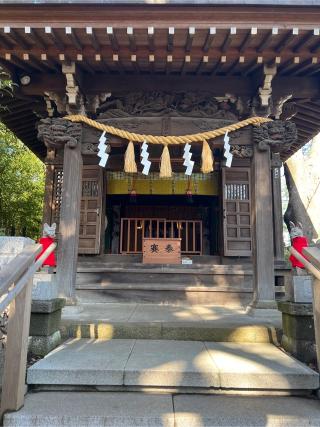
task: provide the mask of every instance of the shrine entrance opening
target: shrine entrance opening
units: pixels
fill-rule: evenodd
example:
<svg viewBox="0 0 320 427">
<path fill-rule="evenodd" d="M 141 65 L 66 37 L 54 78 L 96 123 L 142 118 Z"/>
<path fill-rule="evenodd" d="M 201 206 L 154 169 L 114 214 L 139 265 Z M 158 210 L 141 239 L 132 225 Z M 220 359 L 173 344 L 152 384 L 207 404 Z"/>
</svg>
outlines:
<svg viewBox="0 0 320 427">
<path fill-rule="evenodd" d="M 183 174 L 176 174 L 172 179 L 159 180 L 158 174 L 154 173 L 147 177 L 131 178 L 122 179 L 119 174 L 108 174 L 107 179 L 106 213 L 107 223 L 105 238 L 105 253 L 116 254 L 142 254 L 143 238 L 181 238 L 181 251 L 183 255 L 214 255 L 218 254 L 220 211 L 220 202 L 216 177 L 212 174 L 204 179 L 204 175 L 196 174 L 191 180 Z"/>
</svg>

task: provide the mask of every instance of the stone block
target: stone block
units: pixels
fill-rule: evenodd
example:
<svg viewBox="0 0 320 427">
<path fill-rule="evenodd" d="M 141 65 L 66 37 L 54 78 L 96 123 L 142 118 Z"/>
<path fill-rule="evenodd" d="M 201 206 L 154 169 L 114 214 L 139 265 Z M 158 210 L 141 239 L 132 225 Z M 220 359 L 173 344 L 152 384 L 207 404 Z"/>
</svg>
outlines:
<svg viewBox="0 0 320 427">
<path fill-rule="evenodd" d="M 60 310 L 64 307 L 65 303 L 65 299 L 61 298 L 55 298 L 57 299 L 49 300 L 33 300 L 31 306 L 31 312 L 34 313 L 51 313 L 55 311 Z"/>
<path fill-rule="evenodd" d="M 29 334 L 32 336 L 48 336 L 59 330 L 60 326 L 61 314 L 61 309 L 55 311 L 51 313 L 32 313 L 30 321 L 30 330 Z"/>
<path fill-rule="evenodd" d="M 284 334 L 282 337 L 281 342 L 282 347 L 289 353 L 293 355 L 296 358 L 303 362 L 308 364 L 310 363 L 315 364 L 317 359 L 316 348 L 315 342 L 308 340 L 297 340 Z"/>
<path fill-rule="evenodd" d="M 301 316 L 291 315 L 283 312 L 283 331 L 285 335 L 295 338 L 297 340 L 309 340 L 314 341 L 315 337 L 313 316 Z"/>
<path fill-rule="evenodd" d="M 39 272 L 34 275 L 33 283 L 32 296 L 32 300 L 50 300 L 58 298 L 58 289 L 56 280 L 56 275 L 45 272 Z"/>
<path fill-rule="evenodd" d="M 286 351 L 290 353 L 299 360 L 305 363 L 316 362 L 315 335 L 312 303 L 278 302 L 278 308 L 282 313 L 283 335 L 281 339 L 281 344 Z"/>
<path fill-rule="evenodd" d="M 61 336 L 60 331 L 55 331 L 52 335 L 48 336 L 29 336 L 28 351 L 36 355 L 45 356 L 55 348 L 60 345 L 61 341 Z"/>
<path fill-rule="evenodd" d="M 312 303 L 312 284 L 313 280 L 311 276 L 292 276 L 292 280 L 287 280 L 285 284 L 285 290 L 288 300 L 293 302 L 300 303 Z"/>
</svg>

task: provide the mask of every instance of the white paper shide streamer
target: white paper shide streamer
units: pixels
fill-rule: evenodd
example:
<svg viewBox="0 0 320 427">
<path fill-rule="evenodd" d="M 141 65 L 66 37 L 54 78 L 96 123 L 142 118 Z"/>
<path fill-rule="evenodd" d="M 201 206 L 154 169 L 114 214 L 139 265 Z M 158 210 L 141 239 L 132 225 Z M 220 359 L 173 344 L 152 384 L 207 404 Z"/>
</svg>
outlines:
<svg viewBox="0 0 320 427">
<path fill-rule="evenodd" d="M 142 174 L 147 175 L 149 174 L 149 172 L 151 165 L 151 161 L 148 160 L 149 156 L 148 149 L 148 145 L 146 141 L 144 141 L 141 147 L 141 163 L 144 167 L 142 171 Z"/>
<path fill-rule="evenodd" d="M 187 143 L 184 148 L 184 153 L 183 157 L 184 161 L 183 165 L 186 167 L 185 175 L 186 175 L 190 176 L 192 173 L 194 165 L 195 162 L 191 160 L 192 156 L 192 153 L 190 152 L 191 148 L 191 144 Z"/>
<path fill-rule="evenodd" d="M 107 149 L 107 145 L 106 143 L 107 139 L 105 135 L 106 132 L 104 131 L 100 137 L 99 139 L 99 143 L 98 148 L 99 150 L 97 154 L 100 159 L 99 166 L 104 167 L 106 166 L 107 161 L 109 157 L 109 155 L 106 151 Z"/>
<path fill-rule="evenodd" d="M 228 131 L 227 131 L 224 137 L 224 156 L 226 159 L 226 167 L 230 168 L 232 163 L 233 157 L 233 156 L 230 150 L 231 147 L 229 143 L 230 138 L 228 135 Z"/>
</svg>

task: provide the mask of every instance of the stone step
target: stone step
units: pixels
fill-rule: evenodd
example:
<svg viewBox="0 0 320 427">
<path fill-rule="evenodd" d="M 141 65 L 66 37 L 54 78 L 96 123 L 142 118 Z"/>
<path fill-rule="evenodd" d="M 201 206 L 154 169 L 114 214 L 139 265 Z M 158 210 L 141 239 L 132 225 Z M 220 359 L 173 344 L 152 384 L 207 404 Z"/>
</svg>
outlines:
<svg viewBox="0 0 320 427">
<path fill-rule="evenodd" d="M 277 344 L 280 340 L 279 334 L 281 332 L 270 326 L 260 325 L 251 325 L 236 326 L 226 323 L 224 325 L 213 327 L 209 324 L 205 322 L 183 322 L 173 324 L 169 322 L 151 322 L 153 323 L 141 322 L 137 323 L 131 322 L 104 322 L 86 323 L 68 322 L 65 318 L 60 326 L 61 335 L 63 339 L 74 338 L 117 339 L 140 339 L 163 340 L 179 340 L 220 342 L 273 343 Z"/>
<path fill-rule="evenodd" d="M 99 392 L 41 392 L 27 395 L 24 407 L 17 412 L 6 414 L 4 420 L 4 427 L 54 427 L 58 426 L 71 427 L 182 427 L 242 427 L 262 427 L 266 426 L 279 427 L 295 427 L 320 426 L 320 408 L 319 401 L 314 399 L 298 397 L 227 396 L 211 395 L 188 395 L 184 394 L 168 395 L 116 392 L 103 393 Z"/>
<path fill-rule="evenodd" d="M 319 377 L 317 373 L 289 356 L 271 344 L 243 343 L 218 343 L 195 341 L 121 340 L 71 339 L 62 345 L 28 369 L 27 379 L 28 385 L 47 387 L 54 386 L 62 389 L 67 386 L 90 387 L 100 390 L 105 390 L 111 387 L 132 388 L 136 390 L 149 389 L 174 390 L 195 389 L 201 391 L 222 389 L 233 390 L 294 391 L 303 390 L 314 390 L 319 388 Z"/>
<path fill-rule="evenodd" d="M 275 343 L 280 342 L 281 314 L 278 310 L 260 310 L 254 315 L 249 315 L 240 307 L 201 306 L 138 304 L 105 304 L 101 303 L 91 304 L 87 303 L 79 306 L 68 306 L 63 309 L 61 331 L 63 338 L 129 339 L 178 340 L 196 341 L 231 342 Z"/>
</svg>

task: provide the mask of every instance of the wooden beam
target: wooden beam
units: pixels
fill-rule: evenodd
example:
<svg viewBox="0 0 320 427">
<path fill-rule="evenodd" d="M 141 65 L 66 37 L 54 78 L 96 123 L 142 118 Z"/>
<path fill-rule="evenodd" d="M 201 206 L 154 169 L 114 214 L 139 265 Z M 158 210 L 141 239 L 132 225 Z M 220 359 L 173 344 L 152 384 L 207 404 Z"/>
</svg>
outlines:
<svg viewBox="0 0 320 427">
<path fill-rule="evenodd" d="M 260 44 L 257 48 L 257 52 L 259 53 L 268 48 L 269 45 L 273 37 L 274 36 L 278 34 L 278 29 L 277 27 L 273 27 L 272 30 L 268 31 L 268 32 Z"/>
<path fill-rule="evenodd" d="M 227 76 L 233 73 L 235 69 L 238 65 L 239 64 L 243 64 L 245 62 L 245 58 L 244 56 L 240 56 L 237 60 L 233 61 L 233 62 L 226 71 L 225 73 Z"/>
<path fill-rule="evenodd" d="M 9 26 L 5 26 L 4 29 L 4 33 L 12 39 L 20 46 L 24 49 L 28 50 L 32 47 L 31 46 L 15 29 L 13 29 Z"/>
<path fill-rule="evenodd" d="M 90 26 L 86 27 L 86 33 L 89 37 L 92 45 L 96 51 L 99 51 L 100 49 L 100 45 L 96 36 L 94 29 Z"/>
<path fill-rule="evenodd" d="M 90 73 L 92 75 L 96 74 L 95 73 L 95 71 L 93 69 L 83 57 L 83 55 L 81 54 L 77 54 L 76 58 L 79 68 Z"/>
<path fill-rule="evenodd" d="M 114 52 L 117 52 L 119 49 L 119 45 L 116 37 L 113 30 L 113 27 L 108 26 L 106 29 L 107 34 L 112 48 Z"/>
<path fill-rule="evenodd" d="M 127 32 L 127 36 L 129 40 L 129 42 L 130 50 L 134 52 L 138 49 L 137 48 L 135 40 L 133 27 L 127 27 L 126 32 Z"/>
<path fill-rule="evenodd" d="M 95 60 L 98 64 L 99 63 L 103 64 L 104 68 L 108 71 L 110 72 L 111 70 L 108 64 L 104 58 L 101 54 L 95 54 Z"/>
<path fill-rule="evenodd" d="M 155 70 L 154 69 L 155 59 L 155 55 L 151 54 L 148 57 L 149 62 L 150 66 L 149 64 L 150 71 L 152 74 Z"/>
<path fill-rule="evenodd" d="M 317 127 L 318 126 L 319 118 L 317 119 L 315 119 L 301 112 L 301 109 L 298 114 L 297 119 L 302 121 L 305 122 L 309 123 L 315 127 Z"/>
<path fill-rule="evenodd" d="M 185 48 L 185 50 L 188 54 L 191 50 L 193 41 L 195 34 L 195 27 L 189 27 L 188 30 L 187 38 Z"/>
<path fill-rule="evenodd" d="M 44 49 L 48 48 L 47 47 L 43 40 L 36 32 L 36 30 L 28 26 L 27 25 L 24 29 L 25 35 L 31 38 L 36 45 L 40 46 Z"/>
<path fill-rule="evenodd" d="M 172 69 L 173 56 L 171 55 L 167 55 L 166 62 L 166 74 L 170 74 Z"/>
<path fill-rule="evenodd" d="M 65 28 L 65 32 L 66 36 L 70 39 L 71 43 L 79 50 L 81 51 L 82 50 L 82 46 L 81 43 L 78 38 L 76 34 L 74 29 L 71 28 L 73 27 L 68 26 L 66 27 Z"/>
<path fill-rule="evenodd" d="M 187 69 L 191 62 L 191 57 L 190 55 L 186 55 L 181 68 L 180 73 L 182 75 L 186 73 L 187 71 Z"/>
<path fill-rule="evenodd" d="M 31 66 L 20 59 L 17 56 L 10 53 L 5 53 L 5 57 L 4 59 L 9 62 L 12 63 L 27 73 L 31 74 L 35 71 L 39 71 L 39 70 Z"/>
<path fill-rule="evenodd" d="M 200 61 L 195 71 L 195 74 L 200 74 L 205 72 L 209 72 L 208 71 L 209 55 L 204 55 Z"/>
<path fill-rule="evenodd" d="M 131 58 L 131 64 L 134 72 L 139 73 L 140 73 L 139 65 L 138 64 L 137 60 L 137 56 L 136 54 L 132 54 L 130 60 Z"/>
<path fill-rule="evenodd" d="M 310 41 L 312 40 L 314 36 L 319 36 L 320 33 L 319 28 L 315 28 L 313 31 L 309 31 L 296 43 L 292 49 L 293 52 L 296 53 L 300 52 L 301 49 L 305 49 Z"/>
<path fill-rule="evenodd" d="M 275 52 L 279 52 L 286 48 L 292 41 L 295 36 L 299 34 L 299 29 L 297 28 L 293 28 L 292 30 L 287 32 L 287 33 L 278 44 L 275 48 Z"/>
<path fill-rule="evenodd" d="M 148 27 L 147 31 L 148 35 L 148 42 L 149 50 L 150 52 L 154 52 L 155 48 L 154 41 L 154 27 Z"/>
<path fill-rule="evenodd" d="M 216 28 L 214 27 L 210 27 L 207 34 L 205 42 L 202 49 L 204 53 L 208 52 L 211 47 L 213 41 L 216 34 Z"/>
<path fill-rule="evenodd" d="M 252 27 L 250 31 L 248 31 L 246 35 L 239 48 L 239 52 L 242 53 L 248 48 L 251 42 L 253 36 L 257 34 L 257 27 Z"/>
<path fill-rule="evenodd" d="M 251 74 L 263 65 L 263 58 L 262 56 L 258 56 L 256 60 L 254 60 L 243 70 L 242 75 L 246 77 L 247 76 Z"/>
<path fill-rule="evenodd" d="M 0 35 L 0 46 L 1 46 L 6 49 L 11 50 L 13 49 L 14 45 L 9 41 L 2 35 Z"/>
<path fill-rule="evenodd" d="M 286 74 L 288 72 L 293 68 L 297 66 L 300 62 L 300 57 L 296 56 L 292 58 L 291 58 L 285 62 L 279 67 L 278 68 L 277 73 L 280 75 Z"/>
<path fill-rule="evenodd" d="M 123 74 L 125 71 L 122 63 L 118 54 L 113 54 L 112 56 L 112 60 L 116 65 L 117 63 L 117 71 L 121 74 Z"/>
<path fill-rule="evenodd" d="M 227 57 L 224 55 L 222 55 L 218 61 L 217 61 L 213 67 L 210 72 L 210 75 L 215 75 L 217 73 L 221 66 L 227 62 Z"/>
<path fill-rule="evenodd" d="M 55 30 L 49 26 L 46 26 L 45 29 L 45 34 L 50 37 L 53 43 L 59 50 L 64 51 L 65 47 L 64 44 L 61 39 L 58 35 L 56 31 L 57 30 Z"/>
<path fill-rule="evenodd" d="M 167 47 L 167 51 L 172 53 L 174 45 L 174 40 L 175 28 L 173 27 L 169 27 L 168 32 Z"/>
<path fill-rule="evenodd" d="M 226 52 L 228 49 L 232 41 L 232 37 L 237 33 L 237 31 L 236 27 L 231 27 L 221 47 L 221 51 L 224 52 Z"/>
<path fill-rule="evenodd" d="M 45 66 L 32 55 L 28 53 L 24 53 L 22 56 L 22 58 L 25 62 L 26 61 L 31 64 L 32 67 L 42 72 L 47 72 L 48 70 L 48 66 Z"/>
<path fill-rule="evenodd" d="M 318 58 L 317 57 L 313 57 L 304 61 L 298 65 L 293 69 L 291 69 L 290 74 L 291 75 L 295 76 L 305 72 L 306 71 L 315 66 L 318 62 Z"/>
<path fill-rule="evenodd" d="M 299 114 L 299 118 L 301 113 L 304 117 L 309 117 L 312 122 L 317 122 L 319 121 L 320 111 L 316 112 L 311 111 L 307 109 L 302 105 L 297 104 L 297 110 Z"/>
</svg>

